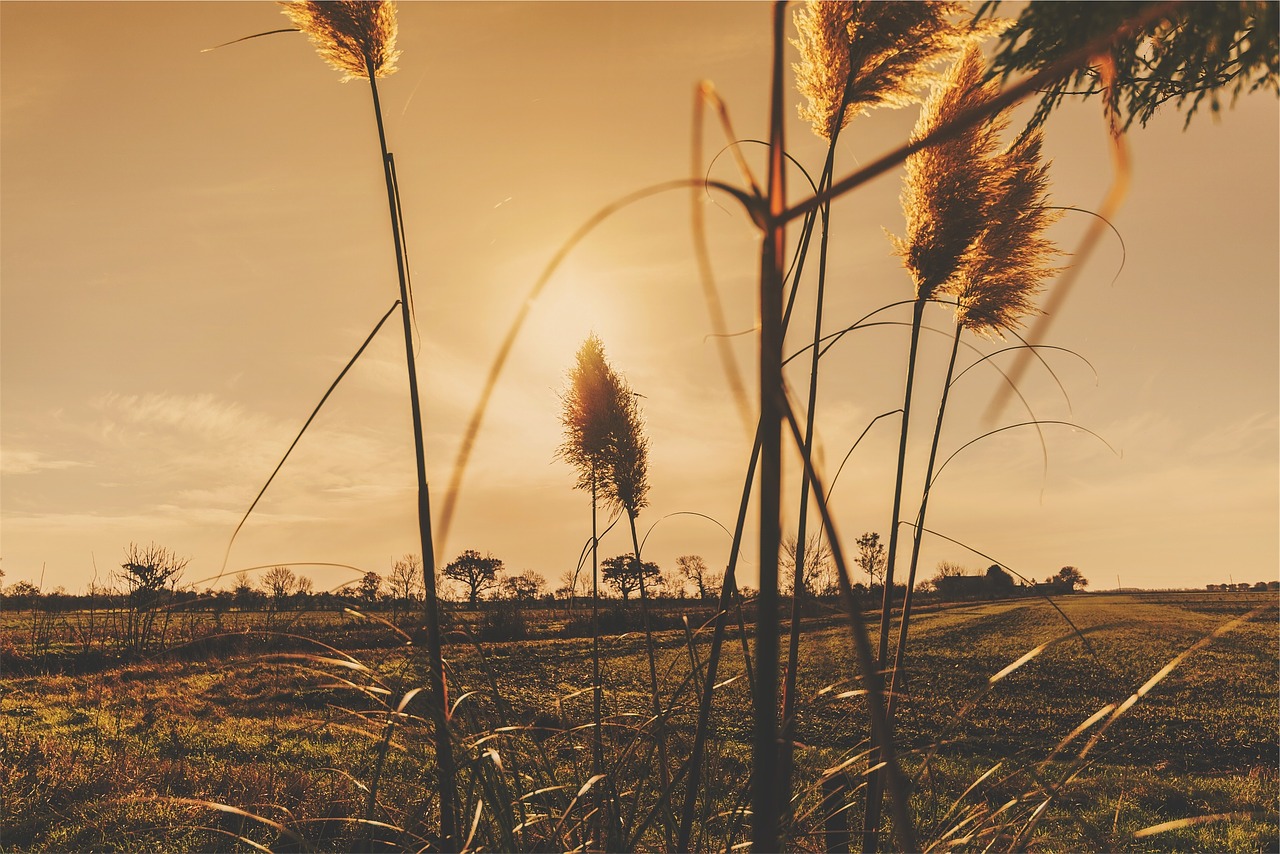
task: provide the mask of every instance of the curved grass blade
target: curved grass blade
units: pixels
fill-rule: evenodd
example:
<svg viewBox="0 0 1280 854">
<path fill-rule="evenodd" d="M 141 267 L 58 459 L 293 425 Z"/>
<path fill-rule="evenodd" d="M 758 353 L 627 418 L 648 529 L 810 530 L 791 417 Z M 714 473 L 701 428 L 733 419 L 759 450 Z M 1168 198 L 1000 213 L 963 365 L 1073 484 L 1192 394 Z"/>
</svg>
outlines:
<svg viewBox="0 0 1280 854">
<path fill-rule="evenodd" d="M 227 546 L 218 579 L 224 574 L 229 555 L 237 535 L 267 489 L 320 410 L 338 385 L 375 337 L 386 321 L 401 303 L 398 298 L 377 323 L 367 337 L 328 388 L 279 462 L 258 493 L 233 532 Z"/>
</svg>

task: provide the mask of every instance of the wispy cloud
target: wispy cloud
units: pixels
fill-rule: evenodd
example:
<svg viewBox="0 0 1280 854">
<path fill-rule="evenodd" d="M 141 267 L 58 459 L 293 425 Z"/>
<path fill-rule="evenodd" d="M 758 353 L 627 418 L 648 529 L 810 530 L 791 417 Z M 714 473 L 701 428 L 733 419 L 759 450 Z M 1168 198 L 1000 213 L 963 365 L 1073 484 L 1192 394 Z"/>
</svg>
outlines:
<svg viewBox="0 0 1280 854">
<path fill-rule="evenodd" d="M 69 460 L 55 459 L 50 459 L 40 452 L 19 449 L 5 448 L 0 450 L 0 472 L 7 475 L 32 473 L 44 471 L 68 469 L 87 465 L 86 463 Z"/>
<path fill-rule="evenodd" d="M 252 416 L 238 402 L 222 400 L 210 393 L 187 395 L 149 393 L 141 395 L 126 395 L 110 392 L 98 398 L 94 404 L 107 418 L 103 428 L 108 434 L 113 433 L 116 424 L 120 423 L 147 428 L 170 428 L 207 439 L 228 439 L 259 434 L 265 425 L 260 417 Z"/>
</svg>

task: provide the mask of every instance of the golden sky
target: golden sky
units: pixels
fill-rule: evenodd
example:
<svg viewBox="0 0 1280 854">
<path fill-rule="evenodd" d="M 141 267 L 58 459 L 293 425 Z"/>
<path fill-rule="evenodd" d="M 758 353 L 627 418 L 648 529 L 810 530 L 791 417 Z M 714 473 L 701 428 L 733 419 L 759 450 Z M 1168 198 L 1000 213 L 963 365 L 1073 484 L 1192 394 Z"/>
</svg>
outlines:
<svg viewBox="0 0 1280 854">
<path fill-rule="evenodd" d="M 218 572 L 232 530 L 323 392 L 398 294 L 368 84 L 340 82 L 299 34 L 276 35 L 205 53 L 203 48 L 288 24 L 272 3 L 6 3 L 0 4 L 0 551 L 5 585 L 24 579 L 74 591 L 108 580 L 130 542 L 156 542 L 192 559 L 184 579 L 199 583 Z M 1012 430 L 968 448 L 945 471 L 930 500 L 930 526 L 1033 578 L 1076 564 L 1096 589 L 1276 579 L 1280 506 L 1277 454 L 1280 132 L 1276 98 L 1261 93 L 1189 126 L 1170 108 L 1129 136 L 1134 173 L 1116 224 L 1125 245 L 1108 236 L 1085 264 L 1047 342 L 1078 352 L 1047 355 L 1070 400 L 1042 368 L 1029 372 L 1022 389 L 1039 418 L 1070 420 L 1103 436 L 1046 426 L 1047 472 L 1034 430 Z M 689 175 L 693 91 L 701 79 L 714 81 L 742 139 L 766 136 L 770 12 L 767 3 L 583 3 L 402 3 L 399 72 L 379 85 L 400 180 L 416 300 L 429 476 L 439 508 L 464 426 L 501 339 L 543 266 L 592 213 L 633 190 Z M 730 541 L 703 513 L 732 528 L 750 446 L 717 360 L 692 248 L 689 192 L 660 193 L 613 216 L 576 248 L 533 309 L 493 398 L 440 560 L 473 547 L 556 580 L 575 565 L 590 530 L 590 502 L 554 451 L 560 441 L 559 394 L 578 345 L 593 330 L 643 401 L 651 444 L 651 503 L 640 519 L 647 557 L 668 569 L 687 552 L 723 567 Z M 414 468 L 401 331 L 390 322 L 322 411 L 236 541 L 227 570 L 284 562 L 337 563 L 386 573 L 395 557 L 416 550 Z M 912 292 L 884 232 L 902 233 L 897 170 L 836 203 L 827 326 L 833 330 Z M 818 418 L 825 470 L 833 471 L 870 419 L 899 405 L 908 334 L 898 326 L 851 335 L 825 358 Z M 1046 128 L 1054 203 L 1097 209 L 1113 179 L 1102 117 L 1096 101 L 1063 107 Z M 889 529 L 896 428 L 884 420 L 849 459 L 831 498 L 842 537 Z M 754 324 L 759 242 L 739 209 L 722 196 L 706 199 L 712 259 L 732 330 Z M 859 117 L 841 137 L 836 172 L 845 174 L 904 140 L 918 114 L 914 108 Z M 954 388 L 943 454 L 988 429 L 980 417 L 1000 378 L 979 368 Z M 926 333 L 919 412 L 931 412 L 945 365 L 946 337 Z M 788 151 L 816 176 L 826 147 L 797 116 L 791 92 Z M 931 539 L 920 562 L 926 578 L 940 559 L 983 570 L 991 560 Z M 1052 234 L 1067 253 L 1076 250 L 1089 217 L 1068 212 Z M 303 567 L 324 588 L 352 581 L 353 570 Z M 733 342 L 750 387 L 755 340 L 744 334 Z M 621 526 L 603 540 L 604 556 L 631 550 Z M 758 560 L 748 544 L 741 577 L 752 585 Z M 912 457 L 915 496 L 927 442 Z M 803 322 L 789 337 L 788 352 L 803 346 Z M 726 157 L 712 174 L 739 180 Z M 926 321 L 944 331 L 950 320 L 940 309 Z M 709 127 L 708 158 L 724 143 Z M 1027 418 L 1010 407 L 1001 424 Z"/>
</svg>

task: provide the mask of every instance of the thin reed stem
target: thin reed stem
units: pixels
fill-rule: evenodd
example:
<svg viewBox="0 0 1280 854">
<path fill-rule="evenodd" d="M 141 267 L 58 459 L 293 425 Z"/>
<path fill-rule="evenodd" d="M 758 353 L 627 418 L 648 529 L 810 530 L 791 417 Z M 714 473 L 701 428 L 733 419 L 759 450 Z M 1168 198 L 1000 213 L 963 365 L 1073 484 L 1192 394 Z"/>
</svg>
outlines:
<svg viewBox="0 0 1280 854">
<path fill-rule="evenodd" d="M 777 707 L 779 655 L 778 579 L 781 511 L 781 455 L 782 419 L 785 406 L 782 366 L 783 265 L 785 257 L 785 224 L 778 217 L 785 208 L 785 140 L 783 114 L 783 74 L 785 3 L 780 1 L 773 8 L 773 56 L 770 106 L 769 165 L 767 187 L 768 218 L 761 253 L 759 387 L 761 412 L 760 427 L 760 512 L 759 535 L 760 585 L 756 617 L 756 684 L 755 689 L 752 788 L 752 844 L 755 852 L 781 851 L 779 832 L 781 806 L 787 799 L 778 781 Z"/>
<path fill-rule="evenodd" d="M 806 468 L 801 476 L 792 590 L 791 616 L 782 710 L 781 764 L 782 783 L 786 791 L 790 792 L 792 775 L 795 714 L 795 700 L 799 661 L 799 645 L 802 615 L 800 605 L 806 591 L 804 583 L 809 495 L 811 482 Z M 830 228 L 830 203 L 822 205 L 818 212 L 822 225 L 819 253 L 818 276 L 815 299 L 813 343 L 809 384 L 804 442 L 801 453 L 807 457 L 811 455 L 816 415 L 823 314 Z M 832 132 L 819 187 L 824 188 L 830 181 L 834 166 L 835 152 L 840 130 L 838 124 Z M 848 103 L 847 89 L 841 109 Z"/>
<path fill-rule="evenodd" d="M 437 592 L 435 586 L 435 559 L 430 512 L 430 498 L 426 472 L 421 409 L 413 344 L 413 321 L 410 309 L 407 274 L 391 155 L 388 150 L 373 60 L 366 57 L 386 183 L 399 284 L 416 462 L 418 495 L 418 521 L 423 568 L 424 606 L 432 699 L 431 712 L 435 734 L 436 760 L 439 772 L 439 792 L 442 848 L 448 852 L 457 845 L 455 813 L 456 771 L 448 722 L 446 686 L 443 661 Z"/>
<path fill-rule="evenodd" d="M 916 575 L 930 491 L 930 487 L 942 428 L 957 357 L 960 338 L 963 326 L 957 322 L 945 381 L 943 387 L 924 482 L 924 486 L 913 539 L 912 550 L 900 623 L 888 698 L 887 717 L 891 726 L 900 678 L 905 683 L 906 644 L 911 613 Z"/>
<path fill-rule="evenodd" d="M 600 659 L 599 600 L 599 576 L 597 502 L 598 484 L 594 463 L 591 472 L 591 505 L 592 527 L 591 553 L 592 559 L 592 666 L 593 680 L 592 684 L 593 702 L 593 778 L 603 775 L 603 740 L 602 689 Z M 609 794 L 613 789 L 610 784 L 597 789 L 597 810 L 602 837 L 615 842 L 612 817 L 615 813 L 615 805 Z"/>
<path fill-rule="evenodd" d="M 900 847 L 907 852 L 919 851 L 913 822 L 908 807 L 907 785 L 898 764 L 885 712 L 883 675 L 877 665 L 863 616 L 860 598 L 852 586 L 851 577 L 827 502 L 821 479 L 813 466 L 812 460 L 802 457 L 801 462 L 809 471 L 815 487 L 815 497 L 837 572 L 837 579 L 849 621 L 851 640 L 863 685 L 873 742 L 879 742 L 882 768 L 891 797 L 890 801 L 895 831 Z M 788 401 L 783 398 L 783 413 L 797 447 L 802 444 L 802 432 Z"/>
<path fill-rule="evenodd" d="M 897 462 L 889 541 L 887 549 L 880 620 L 877 666 L 882 673 L 887 664 L 892 605 L 894 570 L 898 541 L 901 504 L 913 389 L 920 331 L 926 299 L 918 298 L 914 303 Z M 879 770 L 871 773 L 868 780 L 863 832 L 863 851 L 874 852 L 878 849 L 878 832 L 883 791 L 883 780 Z M 873 731 L 870 761 L 873 766 L 880 761 L 878 737 Z"/>
<path fill-rule="evenodd" d="M 699 714 L 689 761 L 689 772 L 678 837 L 677 851 L 689 851 L 693 820 L 701 776 L 702 757 L 710 731 L 710 714 L 718 667 L 732 596 L 736 588 L 736 570 L 753 484 L 761 447 L 758 428 L 744 485 L 728 563 L 722 582 L 711 647 L 707 660 L 705 680 L 699 706 Z M 750 665 L 749 656 L 744 656 L 746 664 Z"/>
<path fill-rule="evenodd" d="M 640 606 L 649 668 L 651 701 L 659 761 L 660 781 L 664 792 L 670 791 L 671 779 L 666 746 L 665 719 L 662 709 L 656 663 L 656 656 L 639 541 L 636 526 L 636 514 L 628 509 L 629 520 L 639 584 Z M 667 819 L 663 826 L 669 849 L 674 841 L 672 834 L 674 819 L 666 809 Z"/>
</svg>

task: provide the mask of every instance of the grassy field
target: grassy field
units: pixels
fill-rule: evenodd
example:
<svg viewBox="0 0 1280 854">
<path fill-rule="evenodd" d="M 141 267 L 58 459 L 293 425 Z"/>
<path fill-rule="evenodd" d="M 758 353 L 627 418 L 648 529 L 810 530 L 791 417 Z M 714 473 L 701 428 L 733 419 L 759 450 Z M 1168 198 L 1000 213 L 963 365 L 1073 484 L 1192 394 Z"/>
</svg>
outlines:
<svg viewBox="0 0 1280 854">
<path fill-rule="evenodd" d="M 907 689 L 898 704 L 896 738 L 914 785 L 913 804 L 922 840 L 943 850 L 1276 851 L 1277 824 L 1277 611 L 1275 594 L 1098 594 L 1062 598 L 1058 604 L 1085 639 L 1043 600 L 1021 600 L 963 606 L 918 616 L 909 656 Z M 423 695 L 425 665 L 417 649 L 367 627 L 336 649 L 297 642 L 272 650 L 186 649 L 137 665 L 77 673 L 7 677 L 0 700 L 4 814 L 0 842 L 5 850 L 413 850 L 430 845 L 432 756 Z M 595 795 L 575 796 L 591 776 L 590 639 L 450 645 L 450 692 L 472 848 L 488 850 L 561 850 L 582 842 Z M 865 750 L 865 713 L 855 683 L 847 630 L 832 616 L 804 633 L 799 678 L 795 798 L 785 827 L 789 850 L 824 850 L 832 820 L 861 811 L 861 761 L 833 771 Z M 606 746 L 629 846 L 641 851 L 669 848 L 648 706 L 648 673 L 641 635 L 605 638 Z M 693 848 L 722 851 L 749 839 L 750 696 L 741 639 L 726 646 L 713 720 L 715 726 Z M 688 677 L 704 658 L 708 638 L 669 630 L 659 635 L 668 746 L 676 762 L 687 755 L 697 706 Z M 1114 710 L 1180 655 L 1232 620 L 1262 610 L 1191 652 L 1117 717 Z M 1145 827 L 1212 816 L 1165 832 L 1137 836 Z M 1042 651 L 994 683 L 991 678 L 1041 645 Z M 9 614 L 4 630 L 20 639 L 23 615 Z M 1104 707 L 1112 710 L 1072 739 L 1072 731 Z"/>
</svg>

